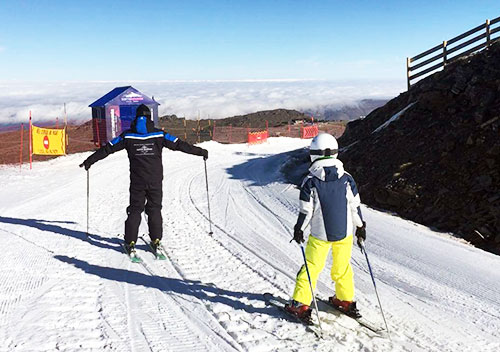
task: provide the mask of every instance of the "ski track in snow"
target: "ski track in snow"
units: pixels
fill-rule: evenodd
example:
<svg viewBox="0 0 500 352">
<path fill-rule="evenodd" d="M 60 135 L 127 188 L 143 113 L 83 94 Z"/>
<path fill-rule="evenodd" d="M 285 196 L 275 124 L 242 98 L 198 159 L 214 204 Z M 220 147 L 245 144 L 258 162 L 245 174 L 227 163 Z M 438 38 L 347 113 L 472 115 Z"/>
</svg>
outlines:
<svg viewBox="0 0 500 352">
<path fill-rule="evenodd" d="M 166 261 L 158 261 L 140 239 L 137 250 L 144 263 L 132 264 L 119 246 L 128 198 L 128 161 L 125 152 L 112 155 L 93 166 L 90 172 L 90 237 L 86 236 L 86 175 L 77 165 L 89 154 L 72 155 L 34 164 L 32 171 L 11 167 L 0 167 L 3 190 L 0 205 L 0 238 L 4 244 L 0 276 L 0 351 L 410 351 L 496 351 L 500 349 L 500 274 L 494 270 L 499 267 L 500 258 L 472 247 L 458 240 L 388 214 L 364 208 L 368 229 L 367 247 L 392 339 L 368 331 L 349 318 L 324 311 L 320 312 L 325 339 L 319 339 L 300 324 L 290 321 L 281 311 L 265 304 L 262 294 L 266 291 L 287 299 L 293 290 L 295 276 L 303 261 L 298 246 L 289 243 L 298 210 L 298 189 L 282 182 L 279 169 L 287 157 L 283 152 L 306 146 L 308 141 L 286 138 L 272 138 L 269 143 L 255 146 L 203 143 L 210 153 L 208 168 L 211 212 L 214 234 L 210 237 L 203 163 L 200 158 L 172 151 L 164 151 L 165 176 L 163 209 L 164 241 L 168 256 Z M 355 246 L 353 256 L 358 305 L 366 318 L 382 328 L 383 323 L 364 257 Z M 326 298 L 334 293 L 327 265 L 318 280 L 317 295 Z M 147 240 L 147 226 L 142 222 L 140 232 Z"/>
</svg>

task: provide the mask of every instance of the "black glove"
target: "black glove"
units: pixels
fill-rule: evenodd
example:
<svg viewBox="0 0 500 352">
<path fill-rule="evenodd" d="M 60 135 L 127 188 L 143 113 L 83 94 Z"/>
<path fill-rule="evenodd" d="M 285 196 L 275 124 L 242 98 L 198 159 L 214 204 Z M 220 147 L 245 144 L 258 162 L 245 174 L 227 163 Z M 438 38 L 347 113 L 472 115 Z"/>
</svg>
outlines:
<svg viewBox="0 0 500 352">
<path fill-rule="evenodd" d="M 208 151 L 206 149 L 202 149 L 201 151 L 201 155 L 202 155 L 204 160 L 207 160 L 208 158 Z"/>
<path fill-rule="evenodd" d="M 361 242 L 366 240 L 366 222 L 363 221 L 363 226 L 361 227 L 357 227 L 355 235 L 356 235 L 357 239 L 357 243 L 360 248 L 362 248 Z"/>
<path fill-rule="evenodd" d="M 294 240 L 299 244 L 303 243 L 304 241 L 304 237 L 303 232 L 298 224 L 296 224 L 294 228 L 294 235 L 293 240 Z"/>
<path fill-rule="evenodd" d="M 92 164 L 87 160 L 84 161 L 84 162 L 79 165 L 79 167 L 83 167 L 86 169 L 84 170 L 89 170 L 89 168 L 90 168 Z"/>
</svg>

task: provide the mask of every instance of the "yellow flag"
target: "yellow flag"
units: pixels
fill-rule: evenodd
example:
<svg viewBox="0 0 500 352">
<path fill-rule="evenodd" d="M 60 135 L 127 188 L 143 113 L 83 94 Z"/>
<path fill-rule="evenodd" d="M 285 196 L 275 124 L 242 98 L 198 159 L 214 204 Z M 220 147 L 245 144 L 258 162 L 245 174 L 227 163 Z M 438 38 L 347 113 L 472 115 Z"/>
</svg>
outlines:
<svg viewBox="0 0 500 352">
<path fill-rule="evenodd" d="M 49 129 L 32 126 L 33 154 L 42 155 L 66 155 L 65 130 L 63 129 Z"/>
</svg>

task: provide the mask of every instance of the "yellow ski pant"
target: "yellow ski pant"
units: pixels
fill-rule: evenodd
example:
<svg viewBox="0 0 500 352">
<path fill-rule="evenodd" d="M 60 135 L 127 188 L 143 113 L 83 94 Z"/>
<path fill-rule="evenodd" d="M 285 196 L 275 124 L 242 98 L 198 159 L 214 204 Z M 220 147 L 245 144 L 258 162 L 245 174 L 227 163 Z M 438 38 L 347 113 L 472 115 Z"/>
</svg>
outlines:
<svg viewBox="0 0 500 352">
<path fill-rule="evenodd" d="M 318 277 L 325 265 L 326 259 L 331 247 L 333 261 L 331 269 L 331 277 L 335 284 L 335 294 L 338 299 L 348 301 L 353 301 L 354 297 L 354 290 L 353 271 L 350 263 L 353 241 L 352 235 L 345 238 L 339 241 L 331 242 L 318 239 L 311 235 L 309 237 L 305 251 L 306 260 L 311 278 L 313 289 L 315 289 Z M 293 299 L 303 304 L 310 305 L 312 300 L 312 295 L 305 266 L 303 265 L 297 276 Z"/>
</svg>

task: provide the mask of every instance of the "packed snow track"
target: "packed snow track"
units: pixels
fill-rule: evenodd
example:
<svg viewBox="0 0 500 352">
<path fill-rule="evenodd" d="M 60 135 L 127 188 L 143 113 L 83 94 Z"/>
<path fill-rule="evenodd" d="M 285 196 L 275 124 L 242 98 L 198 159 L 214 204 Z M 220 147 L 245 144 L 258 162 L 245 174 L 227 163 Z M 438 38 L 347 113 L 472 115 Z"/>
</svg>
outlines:
<svg viewBox="0 0 500 352">
<path fill-rule="evenodd" d="M 500 351 L 500 258 L 477 249 L 453 237 L 369 208 L 363 208 L 368 233 L 366 245 L 391 334 L 378 335 L 361 327 L 352 319 L 320 310 L 324 338 L 319 338 L 304 326 L 288 319 L 280 310 L 265 304 L 264 291 L 287 299 L 293 291 L 295 276 L 303 261 L 299 247 L 289 241 L 298 210 L 298 190 L 284 181 L 279 169 L 288 161 L 290 151 L 306 146 L 308 141 L 289 138 L 271 138 L 268 143 L 256 146 L 203 143 L 210 156 L 207 162 L 213 235 L 209 235 L 208 208 L 203 160 L 199 157 L 164 150 L 163 242 L 169 257 L 164 261 L 156 260 L 143 241 L 138 242 L 138 253 L 145 262 L 141 264 L 132 263 L 122 251 L 119 241 L 123 233 L 129 186 L 128 160 L 125 152 L 115 153 L 90 168 L 89 237 L 87 232 L 86 173 L 77 166 L 89 153 L 71 155 L 33 164 L 33 170 L 11 166 L 0 166 L 2 193 L 0 201 L 0 238 L 2 245 L 0 281 L 0 351 L 371 351 Z M 379 326 L 384 326 L 364 256 L 354 247 L 353 260 L 358 306 L 365 317 Z M 328 270 L 324 270 L 318 283 L 317 296 L 328 297 L 334 293 Z M 139 233 L 148 235 L 144 220 Z"/>
</svg>

